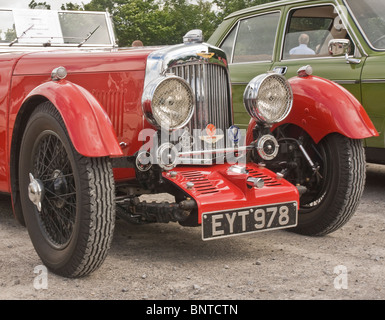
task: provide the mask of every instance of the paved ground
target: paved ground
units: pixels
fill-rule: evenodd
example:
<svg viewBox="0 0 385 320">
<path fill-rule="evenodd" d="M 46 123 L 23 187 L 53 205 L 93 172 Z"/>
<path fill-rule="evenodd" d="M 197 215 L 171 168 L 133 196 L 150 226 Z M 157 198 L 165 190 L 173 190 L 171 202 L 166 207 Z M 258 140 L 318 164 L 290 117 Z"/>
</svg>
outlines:
<svg viewBox="0 0 385 320">
<path fill-rule="evenodd" d="M 129 299 L 133 300 L 150 299 L 158 300 L 189 299 L 199 300 L 206 299 L 250 300 L 265 299 L 385 299 L 385 166 L 368 165 L 366 189 L 357 213 L 346 226 L 330 235 L 319 238 L 306 237 L 283 231 L 277 231 L 204 242 L 199 228 L 184 228 L 176 224 L 158 224 L 139 226 L 128 225 L 123 221 L 117 221 L 115 236 L 109 255 L 100 269 L 91 275 L 81 279 L 67 279 L 48 273 L 46 282 L 42 281 L 43 276 L 41 263 L 32 246 L 25 228 L 19 226 L 12 216 L 10 199 L 5 196 L 0 197 L 0 299 Z"/>
</svg>

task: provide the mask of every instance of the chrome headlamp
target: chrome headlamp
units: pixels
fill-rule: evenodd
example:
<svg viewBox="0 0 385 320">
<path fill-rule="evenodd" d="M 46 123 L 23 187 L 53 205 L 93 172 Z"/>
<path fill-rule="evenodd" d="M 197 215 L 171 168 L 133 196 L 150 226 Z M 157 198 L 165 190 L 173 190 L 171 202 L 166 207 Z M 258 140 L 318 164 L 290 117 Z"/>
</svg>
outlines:
<svg viewBox="0 0 385 320">
<path fill-rule="evenodd" d="M 162 128 L 172 130 L 184 127 L 190 120 L 194 112 L 195 106 L 194 96 L 190 85 L 183 79 L 176 76 L 171 75 L 159 78 L 152 82 L 145 88 L 142 99 L 142 105 L 144 114 L 149 122 L 158 128 Z"/>
<path fill-rule="evenodd" d="M 250 116 L 257 120 L 259 122 L 270 123 L 276 123 L 282 121 L 289 113 L 292 107 L 293 97 L 292 91 L 290 85 L 284 77 L 275 73 L 266 73 L 258 76 L 251 80 L 245 89 L 243 98 L 245 107 Z"/>
</svg>

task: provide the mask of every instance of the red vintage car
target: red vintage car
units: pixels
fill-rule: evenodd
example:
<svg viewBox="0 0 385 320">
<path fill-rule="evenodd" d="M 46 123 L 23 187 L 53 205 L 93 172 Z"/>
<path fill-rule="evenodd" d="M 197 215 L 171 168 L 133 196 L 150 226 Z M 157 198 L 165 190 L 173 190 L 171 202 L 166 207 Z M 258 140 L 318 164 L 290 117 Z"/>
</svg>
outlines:
<svg viewBox="0 0 385 320">
<path fill-rule="evenodd" d="M 244 132 L 233 125 L 232 99 L 226 55 L 218 48 L 204 43 L 200 30 L 194 30 L 185 35 L 183 44 L 173 46 L 117 48 L 108 13 L 28 10 L 0 10 L 0 69 L 0 191 L 11 194 L 14 214 L 19 222 L 26 225 L 33 244 L 43 263 L 52 271 L 62 276 L 76 277 L 88 274 L 100 266 L 106 257 L 113 235 L 116 216 L 136 224 L 159 222 L 177 222 L 184 226 L 201 226 L 203 240 L 218 239 L 222 237 L 283 228 L 307 235 L 324 235 L 341 227 L 354 213 L 363 190 L 365 175 L 365 162 L 361 139 L 378 134 L 362 107 L 352 95 L 337 84 L 312 75 L 309 66 L 300 69 L 297 76 L 287 80 L 276 72 L 257 75 L 248 85 L 244 94 L 244 104 L 252 119 L 248 131 Z M 141 195 L 167 193 L 175 198 L 173 202 L 146 202 Z"/>
</svg>

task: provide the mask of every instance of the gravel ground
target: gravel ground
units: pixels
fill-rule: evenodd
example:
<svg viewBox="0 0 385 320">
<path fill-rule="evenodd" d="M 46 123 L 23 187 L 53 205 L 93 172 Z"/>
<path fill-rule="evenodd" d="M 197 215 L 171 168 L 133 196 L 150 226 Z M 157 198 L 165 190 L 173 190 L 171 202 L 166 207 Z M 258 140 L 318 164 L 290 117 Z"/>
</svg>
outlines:
<svg viewBox="0 0 385 320">
<path fill-rule="evenodd" d="M 66 279 L 48 272 L 46 282 L 42 280 L 44 269 L 30 242 L 27 230 L 13 219 L 9 196 L 0 196 L 0 300 L 32 299 L 37 300 L 56 299 L 173 300 L 239 300 L 314 299 L 385 300 L 385 166 L 369 164 L 367 172 L 367 183 L 361 203 L 355 215 L 343 228 L 325 237 L 308 237 L 281 230 L 205 242 L 201 240 L 201 230 L 197 228 L 186 228 L 174 223 L 134 226 L 121 220 L 117 221 L 113 243 L 107 259 L 100 269 L 85 278 L 77 279 Z"/>
</svg>

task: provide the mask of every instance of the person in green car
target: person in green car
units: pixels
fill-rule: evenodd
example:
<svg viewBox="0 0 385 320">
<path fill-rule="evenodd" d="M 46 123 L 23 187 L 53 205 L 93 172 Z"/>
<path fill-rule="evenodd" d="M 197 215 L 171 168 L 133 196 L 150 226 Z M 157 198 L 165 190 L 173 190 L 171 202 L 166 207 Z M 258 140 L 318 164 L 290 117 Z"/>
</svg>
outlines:
<svg viewBox="0 0 385 320">
<path fill-rule="evenodd" d="M 292 48 L 289 52 L 290 55 L 315 55 L 315 51 L 308 47 L 309 40 L 309 36 L 305 33 L 302 33 L 299 37 L 298 42 L 299 40 L 299 46 Z"/>
</svg>

